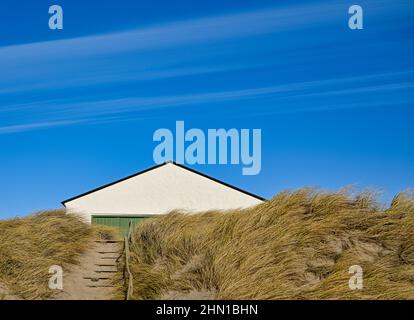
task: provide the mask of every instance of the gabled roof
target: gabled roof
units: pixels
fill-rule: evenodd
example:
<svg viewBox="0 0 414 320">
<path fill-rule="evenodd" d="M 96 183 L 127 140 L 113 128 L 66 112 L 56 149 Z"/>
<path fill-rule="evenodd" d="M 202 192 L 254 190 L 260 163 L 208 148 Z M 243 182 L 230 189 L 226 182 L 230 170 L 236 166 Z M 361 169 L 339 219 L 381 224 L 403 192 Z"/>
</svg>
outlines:
<svg viewBox="0 0 414 320">
<path fill-rule="evenodd" d="M 137 176 L 164 166 L 169 163 L 196 174 L 209 179 L 215 182 L 250 196 L 262 201 L 267 201 L 267 199 L 244 190 L 212 177 L 190 168 L 172 161 L 168 161 L 161 164 L 151 167 L 128 176 L 113 182 L 104 185 L 86 192 L 81 194 L 65 200 L 61 202 L 64 207 L 66 203 L 82 197 L 98 191 L 114 185 L 122 182 Z"/>
</svg>

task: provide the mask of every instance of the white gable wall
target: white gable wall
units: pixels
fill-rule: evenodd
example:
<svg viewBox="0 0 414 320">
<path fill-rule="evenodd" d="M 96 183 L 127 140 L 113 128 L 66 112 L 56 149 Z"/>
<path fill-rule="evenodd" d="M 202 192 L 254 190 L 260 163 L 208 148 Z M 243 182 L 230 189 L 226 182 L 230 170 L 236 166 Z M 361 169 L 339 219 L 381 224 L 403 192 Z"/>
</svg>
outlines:
<svg viewBox="0 0 414 320">
<path fill-rule="evenodd" d="M 143 173 L 131 178 L 75 199 L 65 203 L 68 212 L 76 212 L 85 217 L 87 221 L 91 222 L 91 215 L 97 215 L 132 214 L 136 215 L 157 214 L 163 214 L 175 209 L 196 212 L 212 210 L 223 210 L 252 207 L 264 201 L 219 183 L 178 166 L 172 163 L 168 163 L 155 169 Z"/>
</svg>

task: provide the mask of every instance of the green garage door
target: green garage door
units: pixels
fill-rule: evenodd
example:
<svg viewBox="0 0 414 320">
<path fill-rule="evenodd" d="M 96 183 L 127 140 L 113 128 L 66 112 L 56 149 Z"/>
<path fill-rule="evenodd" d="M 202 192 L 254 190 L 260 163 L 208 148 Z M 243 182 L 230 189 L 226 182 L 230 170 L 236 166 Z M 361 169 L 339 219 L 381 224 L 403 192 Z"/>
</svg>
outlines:
<svg viewBox="0 0 414 320">
<path fill-rule="evenodd" d="M 96 224 L 109 226 L 114 228 L 117 229 L 122 236 L 127 235 L 129 226 L 129 222 L 132 222 L 134 226 L 135 225 L 141 222 L 148 217 L 138 216 L 119 216 L 113 215 L 109 216 L 97 215 L 93 215 L 92 218 L 92 224 Z"/>
</svg>

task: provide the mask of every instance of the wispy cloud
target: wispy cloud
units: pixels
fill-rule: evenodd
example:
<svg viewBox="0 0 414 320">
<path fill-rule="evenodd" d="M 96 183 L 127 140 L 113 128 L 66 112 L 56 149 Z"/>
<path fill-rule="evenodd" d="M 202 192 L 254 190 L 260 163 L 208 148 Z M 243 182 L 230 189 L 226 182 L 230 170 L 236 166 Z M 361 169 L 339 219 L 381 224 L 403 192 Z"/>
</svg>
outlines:
<svg viewBox="0 0 414 320">
<path fill-rule="evenodd" d="M 288 83 L 275 85 L 249 83 L 245 85 L 214 87 L 214 82 L 219 76 L 215 73 L 236 72 L 252 68 L 268 66 L 282 56 L 281 64 L 294 60 L 297 48 L 291 44 L 288 37 L 284 38 L 290 46 L 283 57 L 277 38 L 267 38 L 266 44 L 272 41 L 272 48 L 263 54 L 257 50 L 255 61 L 251 61 L 250 50 L 257 49 L 249 41 L 244 44 L 243 51 L 249 53 L 242 62 L 235 59 L 239 43 L 226 52 L 230 42 L 239 39 L 267 36 L 300 29 L 316 29 L 342 19 L 347 5 L 347 1 L 333 2 L 320 2 L 305 4 L 193 19 L 111 33 L 61 40 L 0 47 L 0 134 L 100 121 L 110 117 L 165 108 L 192 106 L 202 108 L 224 103 L 250 101 L 255 105 L 264 99 L 276 106 L 271 112 L 286 112 L 294 109 L 287 101 L 307 101 L 328 96 L 347 97 L 357 94 L 395 93 L 410 90 L 413 86 L 413 72 L 395 72 L 310 81 L 292 80 Z M 183 89 L 174 91 L 175 81 L 168 82 L 172 88 L 154 85 L 151 91 L 147 93 L 148 81 L 210 74 L 208 85 L 204 91 L 193 87 L 190 93 L 183 93 Z M 370 6 L 371 17 L 375 12 L 388 13 L 387 1 L 381 0 Z M 361 107 L 365 104 L 348 99 L 331 107 Z M 266 61 L 261 60 L 262 56 L 271 56 L 276 50 L 279 55 Z M 309 103 L 305 110 L 316 110 L 318 106 Z M 95 85 L 101 91 L 89 92 Z M 144 82 L 147 87 L 137 92 Z M 322 42 L 326 40 L 322 37 L 314 37 Z M 84 90 L 80 93 L 74 93 L 74 89 Z M 130 85 L 129 91 L 124 89 L 124 85 Z M 304 108 L 299 102 L 297 109 Z M 299 61 L 304 64 L 309 61 Z"/>
<path fill-rule="evenodd" d="M 43 122 L 31 123 L 16 125 L 6 126 L 0 127 L 0 134 L 7 134 L 20 132 L 29 131 L 40 129 L 50 128 L 70 125 L 82 123 L 84 121 L 80 120 L 73 120 L 71 121 L 55 121 Z"/>
<path fill-rule="evenodd" d="M 112 32 L 67 39 L 15 45 L 0 47 L 0 94 L 4 94 L 27 90 L 36 90 L 50 87 L 80 86 L 121 81 L 175 77 L 212 72 L 220 72 L 221 69 L 213 65 L 205 65 L 182 68 L 177 68 L 178 59 L 197 60 L 201 57 L 183 55 L 175 56 L 170 62 L 167 54 L 156 56 L 153 51 L 187 47 L 202 44 L 206 55 L 211 57 L 219 52 L 219 50 L 208 51 L 209 46 L 240 38 L 253 37 L 307 28 L 317 28 L 322 24 L 328 26 L 330 22 L 342 19 L 347 1 L 331 2 L 322 1 L 309 4 L 282 6 L 253 11 L 178 21 L 174 21 L 158 25 L 137 28 L 119 32 Z M 380 0 L 370 7 L 370 13 L 387 12 L 386 0 Z M 128 75 L 121 62 L 126 58 L 131 70 L 135 72 L 136 76 Z M 111 64 L 118 67 L 109 68 L 104 61 L 96 62 L 104 58 L 111 56 Z M 148 70 L 148 65 L 162 67 L 159 71 Z"/>
<path fill-rule="evenodd" d="M 348 1 L 322 1 L 309 4 L 282 6 L 253 11 L 237 13 L 179 21 L 175 21 L 153 26 L 144 27 L 117 32 L 60 40 L 23 44 L 0 47 L 0 61 L 15 62 L 28 57 L 32 59 L 60 59 L 86 57 L 93 55 L 98 55 L 129 51 L 162 48 L 198 42 L 214 41 L 232 38 L 254 36 L 264 34 L 318 26 L 318 24 L 336 20 L 344 15 L 344 10 L 350 6 Z M 388 0 L 377 0 L 370 8 L 370 14 L 385 13 L 398 8 L 390 8 Z M 406 3 L 399 3 L 398 10 L 401 11 L 410 5 Z"/>
<path fill-rule="evenodd" d="M 58 81 L 51 79 L 47 79 L 41 82 L 37 81 L 28 84 L 16 85 L 0 88 L 0 95 L 10 94 L 27 91 L 39 90 L 66 89 L 96 85 L 133 82 L 139 82 L 156 80 L 183 77 L 213 73 L 226 72 L 236 70 L 241 70 L 259 66 L 261 64 L 243 65 L 211 66 L 202 66 L 175 68 L 165 68 L 153 70 L 143 70 L 135 73 L 127 72 L 115 72 L 93 75 L 83 73 L 73 78 L 66 77 Z"/>
<path fill-rule="evenodd" d="M 272 32 L 278 32 L 305 27 L 316 22 L 331 20 L 335 19 L 335 12 L 338 7 L 336 3 L 321 3 L 316 4 L 281 7 L 251 12 L 233 14 L 166 23 L 161 25 L 135 29 L 119 32 L 68 39 L 18 45 L 9 46 L 0 48 L 0 61 L 14 62 L 27 57 L 34 59 L 46 58 L 63 59 L 69 56 L 73 59 L 93 55 L 98 55 L 129 51 L 151 49 L 181 45 L 197 42 L 215 41 L 224 39 L 249 36 Z"/>
<path fill-rule="evenodd" d="M 365 94 L 393 94 L 410 91 L 414 86 L 413 71 L 402 72 L 366 75 L 351 77 L 292 83 L 283 85 L 235 90 L 179 95 L 147 97 L 131 97 L 119 99 L 109 99 L 105 100 L 91 99 L 69 102 L 62 100 L 39 101 L 28 105 L 7 106 L 9 114 L 14 112 L 24 114 L 30 109 L 35 112 L 40 119 L 38 123 L 18 124 L 0 127 L 1 134 L 77 124 L 104 121 L 118 121 L 123 119 L 121 114 L 139 114 L 145 111 L 167 108 L 191 106 L 192 108 L 204 106 L 209 107 L 218 103 L 251 101 L 264 100 L 269 101 L 275 106 L 272 110 L 273 113 L 280 113 L 303 111 L 316 111 L 343 108 L 359 108 L 401 103 L 396 97 L 388 102 L 378 102 L 374 101 L 361 103 L 357 99 L 341 102 L 342 98 Z M 323 103 L 316 105 L 309 103 L 309 98 L 328 96 L 337 94 L 339 103 L 327 105 Z M 295 107 L 289 107 L 288 99 L 303 100 L 308 102 L 306 108 L 300 103 Z M 405 79 L 401 82 L 401 76 Z"/>
<path fill-rule="evenodd" d="M 205 57 L 209 61 L 213 56 L 221 54 L 221 50 L 207 49 L 212 45 L 229 40 L 279 32 L 305 27 L 315 23 L 334 19 L 332 13 L 337 4 L 316 3 L 316 4 L 273 8 L 262 10 L 171 22 L 158 25 L 132 29 L 121 32 L 113 32 L 67 39 L 15 45 L 0 48 L 0 95 L 30 90 L 43 90 L 49 88 L 59 88 L 131 81 L 138 81 L 167 78 L 209 73 L 240 68 L 240 64 L 236 65 L 226 64 L 226 67 L 204 62 L 202 65 L 188 65 Z M 191 55 L 174 53 L 175 48 L 183 49 L 192 45 L 202 44 L 204 49 Z M 168 50 L 172 50 L 167 54 L 156 54 L 157 50 Z M 178 62 L 184 59 L 186 67 L 177 67 Z M 105 61 L 109 56 L 111 60 L 110 68 Z M 243 67 L 249 67 L 250 63 L 244 62 Z"/>
</svg>

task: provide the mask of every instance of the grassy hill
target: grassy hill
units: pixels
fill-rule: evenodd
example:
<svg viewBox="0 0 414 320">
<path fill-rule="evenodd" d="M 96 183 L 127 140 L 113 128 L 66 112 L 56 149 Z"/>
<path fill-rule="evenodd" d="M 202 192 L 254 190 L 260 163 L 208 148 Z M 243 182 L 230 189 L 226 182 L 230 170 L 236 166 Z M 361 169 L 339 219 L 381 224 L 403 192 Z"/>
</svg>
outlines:
<svg viewBox="0 0 414 320">
<path fill-rule="evenodd" d="M 131 263 L 134 280 L 133 299 L 172 298 L 261 299 L 414 299 L 414 197 L 406 193 L 397 195 L 389 208 L 381 208 L 369 194 L 350 195 L 345 192 L 324 193 L 306 189 L 291 193 L 280 193 L 268 202 L 251 209 L 224 213 L 211 212 L 195 215 L 176 213 L 150 220 L 138 226 L 134 234 Z M 349 289 L 349 266 L 358 265 L 363 268 L 363 290 L 353 290 Z"/>
<path fill-rule="evenodd" d="M 397 195 L 389 208 L 381 208 L 369 194 L 350 195 L 345 192 L 326 193 L 305 189 L 290 193 L 280 193 L 268 202 L 251 209 L 226 212 L 209 212 L 191 215 L 176 212 L 158 218 L 150 219 L 139 225 L 135 231 L 131 248 L 131 271 L 134 277 L 133 299 L 182 299 L 187 298 L 210 299 L 414 299 L 414 197 L 406 192 Z M 66 266 L 76 264 L 80 255 L 94 239 L 113 237 L 109 230 L 86 224 L 73 215 L 65 215 L 63 211 L 49 211 L 24 218 L 0 221 L 0 300 L 6 293 L 10 297 L 28 299 L 49 299 L 55 293 L 48 289 L 49 269 L 51 265 Z M 354 265 L 362 266 L 363 273 L 363 290 L 353 290 L 349 289 L 349 268 Z M 122 292 L 124 282 L 120 273 L 118 298 L 124 296 Z"/>
<path fill-rule="evenodd" d="M 62 209 L 57 211 L 50 211 L 32 215 L 28 217 L 9 220 L 0 221 L 0 299 L 5 298 L 6 294 L 14 298 L 31 299 L 46 299 L 52 297 L 54 292 L 48 288 L 49 276 L 49 266 L 56 265 L 64 266 L 77 263 L 77 259 L 95 237 L 107 236 L 101 230 L 83 222 L 73 215 L 66 215 Z"/>
</svg>

